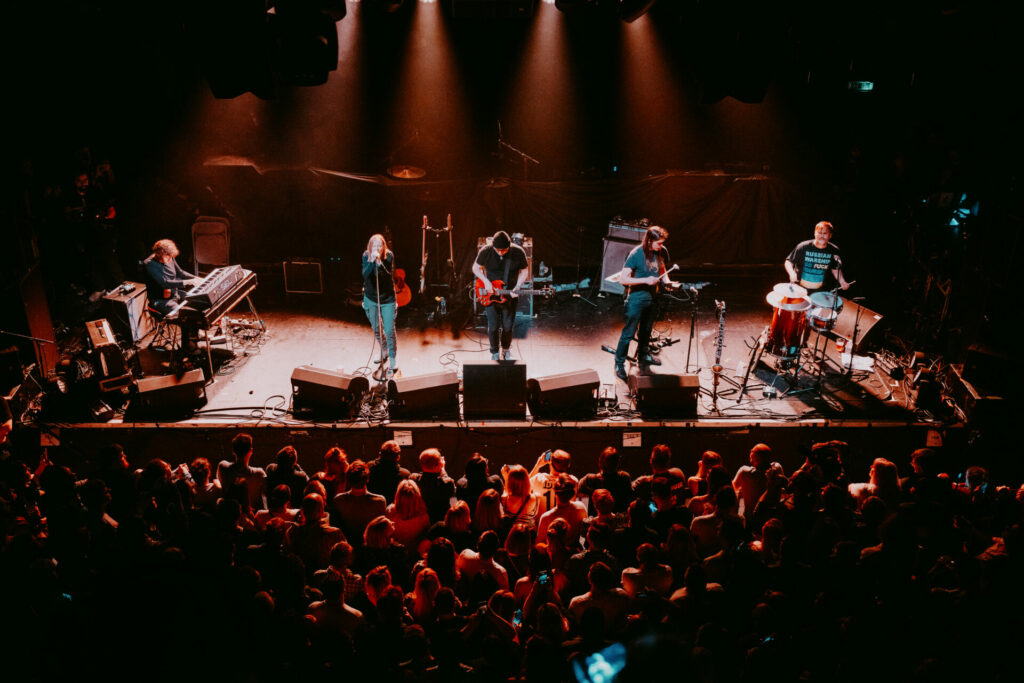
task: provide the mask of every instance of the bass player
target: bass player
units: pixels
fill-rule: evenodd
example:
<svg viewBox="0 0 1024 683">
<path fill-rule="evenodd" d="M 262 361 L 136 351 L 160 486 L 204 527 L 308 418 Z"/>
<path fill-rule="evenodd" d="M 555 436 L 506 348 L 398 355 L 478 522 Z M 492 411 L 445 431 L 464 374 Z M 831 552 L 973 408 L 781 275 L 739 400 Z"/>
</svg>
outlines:
<svg viewBox="0 0 1024 683">
<path fill-rule="evenodd" d="M 508 296 L 494 301 L 485 308 L 491 356 L 492 360 L 512 360 L 510 353 L 519 292 L 529 276 L 528 261 L 524 249 L 513 243 L 506 232 L 498 231 L 493 236 L 489 245 L 481 249 L 472 267 L 475 276 L 488 296 L 495 293 L 495 289 L 507 288 L 508 283 L 515 282 Z"/>
</svg>

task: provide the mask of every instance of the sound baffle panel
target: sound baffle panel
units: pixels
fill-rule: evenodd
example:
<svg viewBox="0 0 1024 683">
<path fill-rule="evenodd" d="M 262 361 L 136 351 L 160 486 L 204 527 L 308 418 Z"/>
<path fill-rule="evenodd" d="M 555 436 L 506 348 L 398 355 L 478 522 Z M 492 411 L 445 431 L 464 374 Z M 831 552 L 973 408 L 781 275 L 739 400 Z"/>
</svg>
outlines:
<svg viewBox="0 0 1024 683">
<path fill-rule="evenodd" d="M 413 418 L 434 419 L 450 418 L 459 419 L 459 381 L 456 371 L 445 371 L 423 375 L 393 379 L 388 384 L 389 406 L 389 416 L 393 419 L 409 419 Z"/>
<path fill-rule="evenodd" d="M 527 383 L 528 403 L 531 414 L 535 417 L 543 417 L 566 418 L 570 417 L 589 418 L 596 414 L 597 395 L 600 385 L 600 379 L 596 370 L 588 369 L 529 379 Z"/>
<path fill-rule="evenodd" d="M 619 238 L 607 237 L 603 240 L 604 244 L 602 262 L 601 284 L 600 291 L 615 294 L 623 294 L 626 288 L 617 282 L 609 282 L 606 278 L 620 272 L 628 255 L 639 243 L 635 241 Z"/>
<path fill-rule="evenodd" d="M 291 377 L 293 409 L 297 412 L 326 417 L 350 417 L 358 408 L 363 396 L 370 389 L 367 378 L 309 366 L 301 366 L 294 369 Z"/>
<path fill-rule="evenodd" d="M 137 380 L 137 392 L 131 399 L 126 412 L 126 419 L 135 419 L 145 417 L 178 417 L 188 415 L 206 404 L 205 379 L 202 369 L 193 369 L 182 375 L 173 375 L 144 378 Z"/>
<path fill-rule="evenodd" d="M 672 374 L 642 374 L 634 373 L 629 376 L 630 390 L 634 397 L 637 409 L 644 418 L 672 418 L 697 417 L 697 398 L 699 391 L 699 379 L 697 374 L 676 375 Z"/>
<path fill-rule="evenodd" d="M 855 325 L 857 338 L 856 346 L 853 350 L 854 354 L 862 349 L 870 331 L 882 318 L 882 316 L 848 299 L 843 299 L 843 307 L 838 316 L 832 331 L 835 336 L 849 341 L 853 340 Z"/>
<path fill-rule="evenodd" d="M 145 285 L 141 283 L 126 282 L 110 293 L 102 297 L 101 310 L 103 317 L 107 319 L 115 334 L 123 339 L 134 344 L 146 337 L 152 330 L 154 326 L 153 320 L 147 310 L 148 298 Z"/>
<path fill-rule="evenodd" d="M 483 363 L 464 363 L 463 368 L 463 415 L 465 419 L 499 418 L 504 419 L 524 419 L 526 410 L 526 365 L 511 361 L 491 361 Z"/>
</svg>

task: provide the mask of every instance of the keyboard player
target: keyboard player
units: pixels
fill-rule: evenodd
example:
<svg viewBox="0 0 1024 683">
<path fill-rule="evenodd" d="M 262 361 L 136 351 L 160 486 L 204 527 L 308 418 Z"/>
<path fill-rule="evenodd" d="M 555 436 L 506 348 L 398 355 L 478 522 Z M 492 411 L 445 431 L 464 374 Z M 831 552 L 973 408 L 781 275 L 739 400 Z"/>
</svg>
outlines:
<svg viewBox="0 0 1024 683">
<path fill-rule="evenodd" d="M 173 310 L 180 301 L 184 300 L 187 290 L 201 282 L 201 278 L 182 269 L 176 260 L 179 251 L 175 243 L 169 239 L 162 239 L 153 244 L 152 253 L 143 263 L 146 276 L 148 298 L 151 306 L 165 315 Z"/>
</svg>

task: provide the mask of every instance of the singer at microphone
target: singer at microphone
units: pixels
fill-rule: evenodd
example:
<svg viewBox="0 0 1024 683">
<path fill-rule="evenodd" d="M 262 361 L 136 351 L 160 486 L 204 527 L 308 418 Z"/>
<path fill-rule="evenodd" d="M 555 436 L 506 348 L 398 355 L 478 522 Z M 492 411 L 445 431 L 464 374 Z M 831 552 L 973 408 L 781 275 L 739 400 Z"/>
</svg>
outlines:
<svg viewBox="0 0 1024 683">
<path fill-rule="evenodd" d="M 363 308 L 382 351 L 376 362 L 382 362 L 385 357 L 390 361 L 390 377 L 398 374 L 397 355 L 397 346 L 395 330 L 395 319 L 397 312 L 395 285 L 392 275 L 394 259 L 394 254 L 387 246 L 384 236 L 380 234 L 374 234 L 369 240 L 362 257 L 362 271 L 364 287 Z"/>
</svg>

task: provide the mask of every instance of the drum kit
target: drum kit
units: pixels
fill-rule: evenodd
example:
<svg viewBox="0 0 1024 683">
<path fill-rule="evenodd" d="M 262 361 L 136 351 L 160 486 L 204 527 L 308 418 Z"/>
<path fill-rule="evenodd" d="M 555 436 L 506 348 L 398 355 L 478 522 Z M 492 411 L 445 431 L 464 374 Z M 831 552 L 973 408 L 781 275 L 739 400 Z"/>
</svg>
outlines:
<svg viewBox="0 0 1024 683">
<path fill-rule="evenodd" d="M 775 359 L 774 365 L 779 374 L 788 373 L 791 385 L 795 384 L 796 376 L 807 363 L 817 366 L 818 388 L 823 374 L 826 347 L 819 348 L 822 336 L 831 332 L 843 308 L 844 300 L 834 291 L 820 291 L 809 294 L 805 288 L 793 283 L 779 283 L 765 297 L 773 312 L 771 322 L 753 347 L 740 394 L 742 400 L 750 373 L 766 353 Z M 806 349 L 811 331 L 816 334 L 813 348 Z"/>
</svg>

